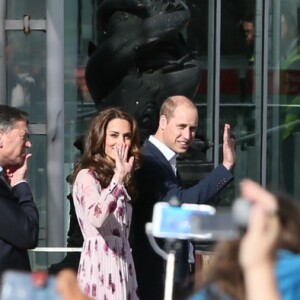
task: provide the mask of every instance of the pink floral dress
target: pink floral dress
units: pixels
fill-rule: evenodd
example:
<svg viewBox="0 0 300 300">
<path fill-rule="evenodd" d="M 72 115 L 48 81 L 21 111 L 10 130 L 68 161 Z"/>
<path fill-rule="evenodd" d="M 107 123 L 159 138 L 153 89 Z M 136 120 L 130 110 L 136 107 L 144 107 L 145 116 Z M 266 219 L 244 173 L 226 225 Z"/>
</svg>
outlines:
<svg viewBox="0 0 300 300">
<path fill-rule="evenodd" d="M 131 220 L 132 208 L 129 202 L 130 198 L 124 186 L 119 184 L 113 179 L 107 188 L 103 189 L 95 178 L 90 170 L 86 169 L 82 169 L 77 176 L 73 188 L 73 193 L 74 203 L 78 220 L 84 237 L 84 242 L 77 276 L 81 289 L 88 295 L 96 299 L 107 300 L 113 299 L 120 300 L 127 300 L 138 299 L 137 294 L 137 285 L 135 271 L 132 257 L 128 240 L 129 229 Z"/>
</svg>

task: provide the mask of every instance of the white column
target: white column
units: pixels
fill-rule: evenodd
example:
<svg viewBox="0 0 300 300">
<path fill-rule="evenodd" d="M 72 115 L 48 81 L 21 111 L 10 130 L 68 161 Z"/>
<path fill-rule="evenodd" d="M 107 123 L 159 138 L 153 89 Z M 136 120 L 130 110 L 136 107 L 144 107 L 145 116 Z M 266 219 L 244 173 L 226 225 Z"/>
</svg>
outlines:
<svg viewBox="0 0 300 300">
<path fill-rule="evenodd" d="M 5 40 L 6 42 L 5 33 L 5 27 L 6 7 L 6 0 L 0 0 L 0 104 L 6 104 L 6 76 L 5 47 Z"/>
<path fill-rule="evenodd" d="M 47 231 L 48 246 L 64 246 L 64 184 L 65 180 L 64 175 L 64 1 L 60 0 L 47 0 L 46 12 L 47 52 L 47 150 L 48 148 L 47 159 L 47 221 L 48 233 Z"/>
</svg>

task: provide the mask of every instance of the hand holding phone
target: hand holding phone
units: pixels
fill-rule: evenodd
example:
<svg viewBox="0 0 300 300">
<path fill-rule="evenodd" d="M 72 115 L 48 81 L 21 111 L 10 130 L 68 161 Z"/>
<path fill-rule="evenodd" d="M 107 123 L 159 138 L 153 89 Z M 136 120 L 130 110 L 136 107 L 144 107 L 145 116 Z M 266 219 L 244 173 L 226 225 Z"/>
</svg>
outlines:
<svg viewBox="0 0 300 300">
<path fill-rule="evenodd" d="M 184 239 L 207 240 L 215 241 L 220 240 L 236 239 L 240 234 L 242 229 L 246 229 L 248 221 L 250 206 L 250 202 L 243 199 L 236 199 L 232 208 L 219 208 L 217 209 L 209 205 L 183 204 L 180 206 L 173 206 L 163 202 L 156 203 L 153 210 L 152 227 L 152 233 L 154 237 L 176 239 Z"/>
</svg>

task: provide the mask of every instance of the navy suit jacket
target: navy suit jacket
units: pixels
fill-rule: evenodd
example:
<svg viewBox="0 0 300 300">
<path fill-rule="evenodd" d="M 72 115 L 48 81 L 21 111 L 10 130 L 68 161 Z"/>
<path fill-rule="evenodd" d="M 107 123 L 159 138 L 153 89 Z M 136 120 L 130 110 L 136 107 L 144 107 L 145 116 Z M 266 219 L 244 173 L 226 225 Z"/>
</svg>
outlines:
<svg viewBox="0 0 300 300">
<path fill-rule="evenodd" d="M 28 183 L 24 182 L 18 184 L 11 189 L 0 177 L 0 274 L 6 270 L 19 270 L 30 271 L 30 264 L 27 249 L 31 249 L 37 246 L 38 241 L 39 223 L 39 217 L 37 208 L 30 189 Z"/>
<path fill-rule="evenodd" d="M 172 197 L 176 197 L 181 203 L 186 203 L 201 204 L 205 203 L 215 196 L 227 183 L 233 179 L 232 174 L 222 165 L 220 165 L 207 175 L 204 179 L 200 180 L 197 184 L 189 188 L 183 188 L 175 174 L 170 164 L 158 148 L 147 140 L 143 146 L 143 163 L 141 168 L 137 173 L 137 180 L 139 191 L 139 198 L 133 205 L 133 214 L 130 239 L 132 250 L 137 276 L 139 293 L 141 300 L 150 299 L 154 299 L 158 300 L 163 298 L 164 284 L 164 269 L 165 265 L 162 259 L 153 251 L 151 246 L 145 233 L 145 224 L 152 221 L 152 217 L 153 207 L 155 203 L 163 201 L 169 201 Z M 188 243 L 185 242 L 177 253 L 176 262 L 177 260 L 174 282 L 181 282 L 187 277 L 188 267 Z"/>
</svg>

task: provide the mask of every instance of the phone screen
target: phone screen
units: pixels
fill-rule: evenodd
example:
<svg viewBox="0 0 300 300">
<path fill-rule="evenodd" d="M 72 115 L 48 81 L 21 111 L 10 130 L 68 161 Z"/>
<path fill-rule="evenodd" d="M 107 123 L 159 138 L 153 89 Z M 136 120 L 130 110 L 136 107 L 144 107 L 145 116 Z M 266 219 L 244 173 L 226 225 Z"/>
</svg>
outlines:
<svg viewBox="0 0 300 300">
<path fill-rule="evenodd" d="M 176 207 L 162 204 L 155 208 L 154 211 L 153 221 L 154 225 L 153 235 L 159 237 L 165 238 L 188 239 L 197 239 L 214 240 L 234 238 L 238 236 L 238 231 L 233 221 L 231 211 L 229 210 L 221 210 L 219 211 L 206 209 L 202 210 L 193 205 L 189 206 Z"/>
<path fill-rule="evenodd" d="M 174 234 L 175 233 L 179 235 L 183 235 L 183 236 L 188 234 L 191 233 L 191 225 L 192 211 L 187 210 L 180 207 L 179 207 L 166 206 L 162 208 L 162 210 L 161 233 L 164 234 L 169 235 L 173 233 Z"/>
</svg>

